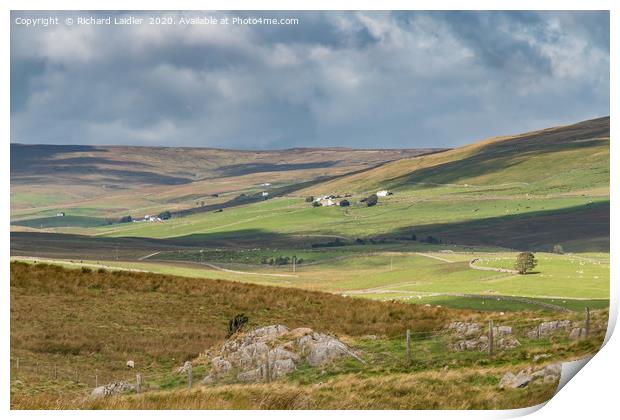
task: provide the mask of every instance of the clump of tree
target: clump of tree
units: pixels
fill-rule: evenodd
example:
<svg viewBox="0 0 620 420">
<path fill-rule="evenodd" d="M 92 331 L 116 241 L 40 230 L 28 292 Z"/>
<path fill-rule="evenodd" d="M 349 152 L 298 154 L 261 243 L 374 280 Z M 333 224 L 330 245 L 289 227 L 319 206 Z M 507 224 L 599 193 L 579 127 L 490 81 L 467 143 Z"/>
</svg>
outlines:
<svg viewBox="0 0 620 420">
<path fill-rule="evenodd" d="M 529 271 L 533 270 L 536 267 L 537 263 L 534 253 L 530 252 L 522 252 L 517 255 L 517 258 L 515 264 L 515 270 L 520 274 L 525 274 Z"/>
<path fill-rule="evenodd" d="M 128 216 L 124 216 L 119 219 L 119 223 L 129 223 L 133 221 L 133 217 L 132 219 L 131 215 L 126 215 Z"/>
<path fill-rule="evenodd" d="M 439 244 L 443 242 L 438 238 L 437 238 L 430 235 L 423 239 L 419 241 L 422 242 L 432 244 Z"/>
<path fill-rule="evenodd" d="M 242 328 L 242 326 L 246 324 L 249 320 L 249 318 L 244 314 L 237 314 L 233 319 L 229 320 L 228 326 L 227 337 L 228 339 L 230 337 Z"/>
<path fill-rule="evenodd" d="M 378 196 L 375 194 L 373 194 L 360 200 L 360 203 L 367 203 L 365 204 L 369 207 L 376 205 L 378 202 Z"/>
<path fill-rule="evenodd" d="M 558 244 L 554 244 L 552 252 L 555 254 L 564 254 L 564 251 L 562 245 Z"/>
<path fill-rule="evenodd" d="M 412 235 L 411 233 L 411 238 L 409 238 L 413 241 L 417 241 L 417 236 L 414 232 Z"/>
<path fill-rule="evenodd" d="M 341 200 L 339 204 L 342 207 L 346 207 L 350 206 L 350 202 L 348 200 L 344 199 L 345 200 Z"/>
<path fill-rule="evenodd" d="M 171 218 L 172 216 L 171 212 L 169 211 L 164 211 L 159 214 L 158 217 L 163 220 L 167 220 Z"/>
<path fill-rule="evenodd" d="M 308 196 L 305 198 L 305 202 L 310 203 L 314 201 L 314 196 Z"/>
<path fill-rule="evenodd" d="M 289 265 L 294 261 L 298 265 L 302 264 L 304 260 L 302 259 L 297 259 L 296 256 L 290 257 L 286 256 L 268 257 L 261 257 L 260 263 L 266 265 L 278 265 L 276 266 Z"/>
</svg>

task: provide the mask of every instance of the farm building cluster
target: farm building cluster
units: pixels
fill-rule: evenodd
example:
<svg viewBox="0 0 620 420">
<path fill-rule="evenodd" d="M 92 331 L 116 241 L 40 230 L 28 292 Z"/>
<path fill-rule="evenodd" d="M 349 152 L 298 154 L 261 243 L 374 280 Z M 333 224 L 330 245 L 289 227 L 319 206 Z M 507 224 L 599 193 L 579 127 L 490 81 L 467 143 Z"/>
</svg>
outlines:
<svg viewBox="0 0 620 420">
<path fill-rule="evenodd" d="M 331 195 L 321 196 L 313 198 L 313 205 L 318 206 L 323 206 L 327 207 L 332 206 L 339 206 L 344 207 L 349 206 L 350 202 L 347 198 L 352 196 L 350 194 L 346 194 L 344 199 L 341 200 L 342 197 L 338 195 Z M 378 197 L 386 197 L 393 194 L 393 193 L 387 190 L 381 190 L 374 193 Z M 364 203 L 368 198 L 360 200 Z"/>
</svg>

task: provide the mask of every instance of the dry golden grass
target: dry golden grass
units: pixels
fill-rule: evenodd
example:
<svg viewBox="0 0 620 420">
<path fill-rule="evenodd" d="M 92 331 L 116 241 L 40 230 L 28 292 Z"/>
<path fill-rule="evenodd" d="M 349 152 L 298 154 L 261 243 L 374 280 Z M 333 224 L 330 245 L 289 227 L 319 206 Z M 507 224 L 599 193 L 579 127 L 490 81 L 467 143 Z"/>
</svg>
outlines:
<svg viewBox="0 0 620 420">
<path fill-rule="evenodd" d="M 534 384 L 525 389 L 498 391 L 497 382 L 507 369 L 490 368 L 484 369 L 477 368 L 406 374 L 398 374 L 370 377 L 352 374 L 339 376 L 318 384 L 300 385 L 280 381 L 268 384 L 201 386 L 191 391 L 150 392 L 145 394 L 94 400 L 82 398 L 72 400 L 60 399 L 49 395 L 32 397 L 15 396 L 12 400 L 12 408 L 16 409 L 36 407 L 47 409 L 260 409 L 498 409 L 519 408 L 539 404 L 551 398 L 557 384 Z M 511 370 L 521 368 L 515 365 Z"/>
<path fill-rule="evenodd" d="M 515 371 L 531 359 L 531 354 L 550 352 L 559 359 L 594 352 L 600 341 L 571 344 L 563 342 L 523 351 L 516 355 L 500 355 L 489 361 L 453 363 L 440 360 L 426 366 L 405 366 L 400 362 L 405 357 L 401 338 L 406 328 L 419 332 L 439 330 L 452 320 L 481 320 L 494 314 L 342 297 L 324 293 L 230 282 L 187 278 L 141 273 L 65 269 L 59 266 L 13 262 L 11 266 L 11 358 L 20 357 L 20 372 L 12 371 L 11 408 L 18 409 L 102 408 L 106 409 L 211 408 L 264 409 L 437 408 L 506 408 L 533 405 L 548 399 L 552 393 L 551 386 L 533 386 L 525 390 L 498 392 L 495 384 L 506 370 Z M 171 376 L 172 368 L 225 340 L 227 320 L 239 313 L 247 313 L 253 326 L 281 323 L 293 328 L 303 326 L 338 335 L 346 342 L 359 344 L 368 333 L 386 337 L 372 342 L 367 350 L 358 349 L 368 362 L 367 368 L 349 370 L 346 364 L 332 372 L 301 372 L 302 378 L 287 378 L 271 384 L 242 385 L 238 384 L 199 388 L 190 392 L 179 390 L 179 383 L 171 385 L 176 391 L 151 391 L 145 394 L 95 401 L 83 399 L 97 369 L 100 384 L 131 375 L 125 368 L 125 360 L 134 360 L 138 370 L 148 377 Z M 522 312 L 505 316 L 501 322 L 516 323 L 542 315 Z M 56 366 L 70 374 L 57 380 L 50 380 L 49 366 Z M 81 373 L 80 384 L 71 382 L 73 368 Z M 594 326 L 603 322 L 605 313 L 594 313 Z M 41 364 L 37 374 L 25 367 L 36 361 Z M 207 366 L 196 364 L 196 383 Z M 397 361 L 381 360 L 382 354 Z M 429 347 L 429 359 L 437 357 Z M 162 389 L 161 382 L 151 389 Z"/>
<path fill-rule="evenodd" d="M 23 366 L 37 362 L 44 366 L 66 366 L 92 372 L 97 368 L 102 378 L 124 373 L 126 360 L 134 360 L 143 371 L 160 371 L 196 357 L 205 350 L 225 340 L 228 320 L 240 313 L 245 313 L 253 326 L 281 323 L 293 328 L 303 326 L 342 336 L 360 336 L 368 334 L 383 336 L 401 335 L 406 328 L 421 331 L 441 329 L 449 320 L 466 316 L 467 312 L 436 308 L 428 308 L 402 303 L 382 302 L 342 297 L 325 293 L 212 280 L 186 278 L 145 273 L 76 270 L 45 264 L 36 265 L 14 262 L 11 266 L 11 358 L 20 357 Z"/>
</svg>

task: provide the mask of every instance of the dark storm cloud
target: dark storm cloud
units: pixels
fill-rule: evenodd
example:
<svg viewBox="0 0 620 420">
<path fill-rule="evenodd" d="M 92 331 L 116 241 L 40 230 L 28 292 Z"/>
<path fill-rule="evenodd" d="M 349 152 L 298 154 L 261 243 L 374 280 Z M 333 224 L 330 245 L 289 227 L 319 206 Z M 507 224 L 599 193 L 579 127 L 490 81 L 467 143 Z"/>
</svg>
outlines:
<svg viewBox="0 0 620 420">
<path fill-rule="evenodd" d="M 210 25 L 176 26 L 57 26 L 30 28 L 14 24 L 16 17 L 39 17 L 50 13 L 13 12 L 11 42 L 11 141 L 29 143 L 96 144 L 124 144 L 250 148 L 278 148 L 303 146 L 402 147 L 453 146 L 487 136 L 517 132 L 609 114 L 609 15 L 605 12 L 382 12 L 335 13 L 305 12 L 145 12 L 128 12 L 115 15 L 182 17 L 196 15 L 299 18 L 299 25 L 275 26 Z M 60 12 L 60 20 L 80 15 L 107 16 L 103 13 Z"/>
</svg>

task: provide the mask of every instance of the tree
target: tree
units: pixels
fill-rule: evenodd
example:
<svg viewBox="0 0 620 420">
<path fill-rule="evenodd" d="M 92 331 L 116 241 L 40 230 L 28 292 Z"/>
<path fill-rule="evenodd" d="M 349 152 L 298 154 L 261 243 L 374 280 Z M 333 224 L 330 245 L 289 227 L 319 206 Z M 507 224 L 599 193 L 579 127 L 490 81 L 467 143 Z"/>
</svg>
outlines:
<svg viewBox="0 0 620 420">
<path fill-rule="evenodd" d="M 378 196 L 375 194 L 371 194 L 373 195 L 368 196 L 366 200 L 366 203 L 368 207 L 376 205 L 378 202 Z"/>
<path fill-rule="evenodd" d="M 158 217 L 163 220 L 167 220 L 171 218 L 172 215 L 170 211 L 164 211 L 159 214 Z"/>
<path fill-rule="evenodd" d="M 321 205 L 318 201 L 314 201 L 312 204 L 313 207 L 321 207 Z"/>
<path fill-rule="evenodd" d="M 132 217 L 129 215 L 128 215 L 120 218 L 119 223 L 129 223 L 133 221 Z"/>
<path fill-rule="evenodd" d="M 342 207 L 347 207 L 351 204 L 350 203 L 349 201 L 345 199 L 346 200 L 341 200 L 339 204 Z"/>
<path fill-rule="evenodd" d="M 309 203 L 314 201 L 314 197 L 312 196 L 308 196 L 304 199 L 306 200 L 304 201 Z"/>
<path fill-rule="evenodd" d="M 515 264 L 515 268 L 519 274 L 526 274 L 526 272 L 531 270 L 535 268 L 537 264 L 534 253 L 530 252 L 522 252 L 518 254 L 517 259 Z"/>
<path fill-rule="evenodd" d="M 553 250 L 552 252 L 556 254 L 564 254 L 564 251 L 562 245 L 558 244 L 557 244 L 553 246 Z"/>
</svg>

